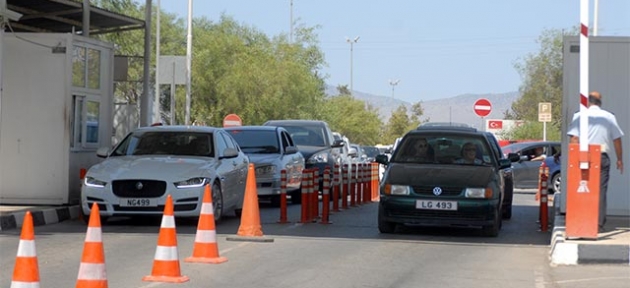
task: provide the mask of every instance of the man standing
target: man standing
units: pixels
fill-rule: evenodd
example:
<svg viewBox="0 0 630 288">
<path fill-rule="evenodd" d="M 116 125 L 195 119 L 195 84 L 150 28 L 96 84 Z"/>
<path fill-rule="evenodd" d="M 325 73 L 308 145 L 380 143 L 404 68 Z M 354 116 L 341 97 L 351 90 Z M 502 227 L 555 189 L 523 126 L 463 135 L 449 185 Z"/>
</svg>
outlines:
<svg viewBox="0 0 630 288">
<path fill-rule="evenodd" d="M 588 116 L 588 140 L 589 144 L 597 144 L 601 145 L 601 157 L 599 215 L 598 221 L 599 227 L 599 233 L 604 232 L 603 228 L 606 221 L 606 195 L 609 178 L 610 164 L 609 153 L 612 153 L 613 148 L 616 155 L 616 165 L 618 170 L 623 174 L 622 149 L 622 142 L 621 138 L 624 134 L 617 123 L 616 117 L 611 113 L 605 110 L 601 109 L 602 99 L 602 95 L 598 92 L 594 91 L 589 94 L 588 101 L 588 107 L 583 116 Z M 567 136 L 570 136 L 570 143 L 579 143 L 579 124 L 580 112 L 574 114 L 573 119 L 568 128 Z"/>
</svg>

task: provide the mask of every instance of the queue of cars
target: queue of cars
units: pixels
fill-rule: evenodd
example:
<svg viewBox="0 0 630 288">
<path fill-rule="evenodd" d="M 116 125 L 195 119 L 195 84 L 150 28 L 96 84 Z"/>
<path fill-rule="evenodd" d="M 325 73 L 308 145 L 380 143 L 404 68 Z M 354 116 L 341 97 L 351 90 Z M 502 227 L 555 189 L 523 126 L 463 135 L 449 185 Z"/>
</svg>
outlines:
<svg viewBox="0 0 630 288">
<path fill-rule="evenodd" d="M 200 214 L 202 196 L 206 185 L 211 185 L 215 220 L 219 221 L 225 213 L 231 212 L 240 217 L 249 165 L 254 163 L 259 197 L 271 199 L 272 203 L 278 204 L 280 199 L 280 170 L 286 170 L 288 180 L 287 187 L 293 203 L 300 203 L 301 174 L 304 169 L 317 168 L 321 175 L 325 167 L 332 167 L 340 161 L 341 151 L 345 151 L 359 161 L 374 160 L 385 167 L 379 189 L 381 195 L 377 223 L 381 233 L 393 233 L 398 225 L 457 226 L 481 227 L 486 236 L 498 236 L 503 219 L 511 219 L 513 188 L 527 182 L 516 169 L 520 163 L 525 168 L 529 150 L 544 144 L 547 153 L 555 153 L 560 145 L 554 142 L 501 147 L 494 135 L 470 127 L 443 125 L 423 125 L 399 138 L 391 155 L 383 154 L 376 148 L 349 144 L 348 138 L 333 133 L 325 121 L 305 120 L 271 120 L 260 126 L 244 126 L 225 128 L 194 126 L 161 126 L 140 128 L 128 135 L 112 149 L 106 147 L 98 149 L 97 155 L 105 160 L 89 169 L 85 175 L 81 196 L 82 212 L 89 216 L 91 204 L 98 204 L 102 217 L 125 216 L 162 215 L 167 195 L 172 195 L 175 216 L 196 217 Z M 411 157 L 419 140 L 425 141 L 433 154 L 428 161 L 418 161 Z M 463 160 L 466 155 L 474 157 L 468 165 Z"/>
</svg>

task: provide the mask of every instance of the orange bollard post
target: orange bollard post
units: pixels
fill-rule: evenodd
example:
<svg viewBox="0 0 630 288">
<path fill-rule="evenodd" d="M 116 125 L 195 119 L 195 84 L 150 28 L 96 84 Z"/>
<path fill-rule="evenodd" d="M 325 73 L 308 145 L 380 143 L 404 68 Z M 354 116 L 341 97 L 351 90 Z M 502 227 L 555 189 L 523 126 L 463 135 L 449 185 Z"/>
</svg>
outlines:
<svg viewBox="0 0 630 288">
<path fill-rule="evenodd" d="M 287 177 L 286 170 L 282 168 L 281 173 L 281 179 L 280 196 L 279 194 L 280 200 L 280 218 L 278 222 L 276 222 L 280 224 L 284 224 L 288 223 L 287 216 L 287 202 L 286 195 L 287 181 Z"/>
<path fill-rule="evenodd" d="M 340 168 L 339 164 L 335 164 L 334 167 L 333 178 L 333 182 L 332 187 L 333 185 L 332 198 L 333 203 L 332 207 L 332 211 L 335 212 L 339 212 L 339 199 L 340 173 Z"/>
<path fill-rule="evenodd" d="M 350 178 L 349 170 L 350 164 L 345 164 L 341 167 L 343 168 L 342 172 L 341 195 L 342 205 L 342 209 L 348 209 L 349 182 Z"/>
<path fill-rule="evenodd" d="M 358 206 L 361 206 L 363 201 L 362 196 L 363 191 L 362 190 L 362 182 L 363 178 L 362 171 L 362 163 L 358 163 L 357 166 L 357 172 L 356 183 L 357 181 L 356 188 L 356 195 L 357 199 L 356 202 Z"/>
<path fill-rule="evenodd" d="M 348 192 L 350 192 L 350 206 L 355 207 L 353 206 L 357 206 L 357 196 L 355 188 L 356 188 L 357 168 L 357 164 L 351 164 L 350 167 L 350 178 Z"/>
<path fill-rule="evenodd" d="M 543 160 L 540 166 L 539 165 L 538 177 L 539 175 L 538 182 L 538 188 L 536 192 L 535 199 L 535 201 L 540 201 L 540 192 L 542 187 L 540 186 L 542 179 L 541 179 L 544 172 L 544 167 L 546 167 L 546 165 L 544 161 Z"/>
<path fill-rule="evenodd" d="M 319 170 L 320 169 L 316 168 L 313 170 L 312 187 L 313 191 L 312 196 L 312 205 L 313 203 L 312 210 L 313 214 L 312 215 L 313 219 L 312 217 L 313 222 L 316 222 L 319 217 L 319 187 L 320 189 L 319 182 Z"/>
<path fill-rule="evenodd" d="M 323 177 L 322 206 L 322 215 L 320 223 L 323 224 L 331 224 L 329 221 L 329 211 L 330 203 L 329 205 L 330 199 L 329 193 L 330 189 L 330 172 L 329 168 L 325 168 Z"/>
<path fill-rule="evenodd" d="M 547 232 L 549 223 L 548 218 L 548 189 L 547 185 L 548 177 L 548 168 L 546 167 L 542 170 L 547 171 L 546 175 L 544 171 L 542 175 L 541 173 L 539 186 L 541 187 L 539 191 L 540 195 L 540 209 L 539 213 L 540 227 L 540 232 Z"/>
<path fill-rule="evenodd" d="M 301 188 L 301 218 L 300 223 L 307 223 L 308 221 L 308 206 L 310 202 L 309 200 L 308 202 L 308 173 L 309 173 L 307 169 L 304 169 L 302 173 Z"/>
</svg>

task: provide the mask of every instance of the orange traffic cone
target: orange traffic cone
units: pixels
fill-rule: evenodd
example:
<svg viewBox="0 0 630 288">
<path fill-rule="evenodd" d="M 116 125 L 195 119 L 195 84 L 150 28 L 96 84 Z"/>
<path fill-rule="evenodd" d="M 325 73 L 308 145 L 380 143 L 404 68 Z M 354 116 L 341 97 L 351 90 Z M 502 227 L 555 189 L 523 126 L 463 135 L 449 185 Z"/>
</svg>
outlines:
<svg viewBox="0 0 630 288">
<path fill-rule="evenodd" d="M 102 241 L 102 234 L 100 216 L 98 205 L 94 203 L 91 209 L 81 262 L 79 269 L 77 282 L 75 288 L 107 288 L 108 284 L 106 276 L 106 269 L 105 264 L 104 249 Z"/>
<path fill-rule="evenodd" d="M 246 186 L 244 198 L 243 209 L 241 217 L 241 223 L 237 233 L 238 238 L 231 237 L 227 237 L 227 240 L 247 240 L 263 242 L 272 242 L 273 238 L 268 238 L 262 237 L 263 235 L 260 219 L 260 215 L 258 203 L 254 163 L 250 163 L 248 169 L 248 173 L 246 181 Z"/>
<path fill-rule="evenodd" d="M 213 212 L 213 206 L 211 194 L 211 189 L 209 185 L 206 185 L 205 188 L 201 210 L 192 256 L 185 259 L 186 262 L 207 263 L 219 264 L 227 261 L 227 258 L 223 257 L 219 257 L 218 247 L 216 241 L 215 219 Z"/>
<path fill-rule="evenodd" d="M 177 247 L 177 241 L 174 214 L 174 210 L 172 196 L 168 194 L 165 206 L 159 234 L 156 252 L 154 258 L 154 262 L 151 275 L 143 277 L 142 281 L 168 282 L 179 283 L 189 281 L 189 277 L 181 275 Z"/>
<path fill-rule="evenodd" d="M 28 288 L 39 287 L 39 277 L 38 264 L 36 254 L 36 249 L 34 239 L 33 219 L 30 211 L 27 211 L 24 217 L 23 223 L 13 275 L 13 276 L 10 288 Z"/>
</svg>

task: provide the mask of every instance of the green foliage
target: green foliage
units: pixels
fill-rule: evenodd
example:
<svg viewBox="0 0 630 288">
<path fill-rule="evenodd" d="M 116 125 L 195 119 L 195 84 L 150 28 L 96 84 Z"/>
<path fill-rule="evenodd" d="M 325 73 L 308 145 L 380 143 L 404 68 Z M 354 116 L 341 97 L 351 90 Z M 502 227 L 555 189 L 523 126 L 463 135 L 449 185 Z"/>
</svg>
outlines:
<svg viewBox="0 0 630 288">
<path fill-rule="evenodd" d="M 562 123 L 562 118 L 556 115 L 562 115 L 562 97 L 563 59 L 562 52 L 564 35 L 574 35 L 578 32 L 577 28 L 567 31 L 554 29 L 543 31 L 538 40 L 540 44 L 540 51 L 536 53 L 531 53 L 527 55 L 522 59 L 515 66 L 523 79 L 523 83 L 520 88 L 521 97 L 512 104 L 511 111 L 505 111 L 504 115 L 506 119 L 516 119 L 529 121 L 530 125 L 524 125 L 514 129 L 512 140 L 528 139 L 542 139 L 542 124 L 540 124 L 539 133 L 535 133 L 535 129 L 538 125 L 538 102 L 548 102 L 552 103 L 552 109 L 553 121 L 547 124 L 548 131 L 548 135 L 559 135 Z M 540 136 L 530 138 L 536 135 Z"/>
<path fill-rule="evenodd" d="M 409 114 L 407 109 L 404 105 L 400 105 L 396 110 L 392 112 L 391 116 L 388 122 L 384 127 L 384 132 L 381 138 L 381 143 L 394 143 L 397 138 L 402 136 L 406 133 L 418 127 L 421 123 L 426 121 L 421 121 L 420 118 L 423 114 L 423 109 L 420 102 L 418 102 L 412 105 L 411 117 Z"/>
<path fill-rule="evenodd" d="M 366 104 L 364 101 L 358 100 L 349 95 L 342 94 L 337 96 L 328 98 L 325 102 L 324 107 L 326 112 L 323 116 L 323 120 L 328 122 L 332 130 L 338 132 L 347 137 L 354 143 L 365 145 L 376 145 L 379 141 L 379 133 L 382 123 L 379 117 L 377 109 Z"/>
<path fill-rule="evenodd" d="M 542 122 L 532 121 L 527 121 L 522 125 L 516 128 L 499 133 L 502 139 L 519 140 L 542 140 L 544 137 L 543 130 L 544 126 Z M 561 134 L 559 129 L 554 129 L 547 122 L 547 130 L 546 139 L 549 141 L 561 141 Z"/>
</svg>

